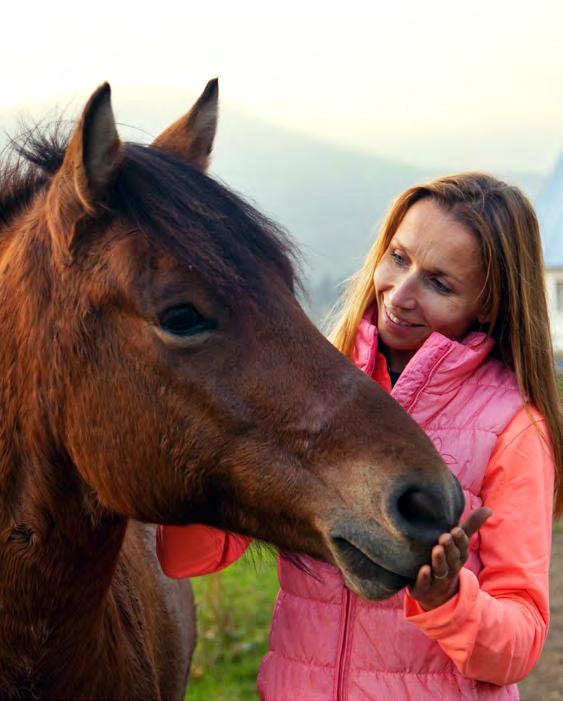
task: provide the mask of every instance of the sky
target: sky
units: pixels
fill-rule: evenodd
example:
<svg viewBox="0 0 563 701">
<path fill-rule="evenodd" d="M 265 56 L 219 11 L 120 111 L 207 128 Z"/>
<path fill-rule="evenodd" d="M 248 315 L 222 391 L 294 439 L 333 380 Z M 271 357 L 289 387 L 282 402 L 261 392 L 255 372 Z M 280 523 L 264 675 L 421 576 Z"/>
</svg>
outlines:
<svg viewBox="0 0 563 701">
<path fill-rule="evenodd" d="M 2 38 L 0 42 L 0 128 L 2 110 L 40 102 L 47 106 L 70 95 L 82 101 L 105 79 L 111 82 L 114 96 L 127 88 L 141 88 L 149 101 L 154 86 L 186 90 L 188 105 L 211 77 L 219 76 L 222 101 L 270 123 L 414 165 L 549 172 L 563 148 L 563 3 L 558 0 L 427 0 L 397 0 L 339 3 L 284 0 L 283 4 L 256 0 L 145 3 L 101 0 L 91 3 L 63 0 L 19 2 L 8 0 L 2 5 Z"/>
</svg>

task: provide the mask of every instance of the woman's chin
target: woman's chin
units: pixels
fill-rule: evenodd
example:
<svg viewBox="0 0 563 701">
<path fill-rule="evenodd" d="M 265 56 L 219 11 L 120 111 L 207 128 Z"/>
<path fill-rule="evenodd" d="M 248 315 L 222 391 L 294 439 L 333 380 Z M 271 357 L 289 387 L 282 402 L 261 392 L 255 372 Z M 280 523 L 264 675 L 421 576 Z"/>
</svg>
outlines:
<svg viewBox="0 0 563 701">
<path fill-rule="evenodd" d="M 420 332 L 416 333 L 411 332 L 410 337 L 406 334 L 398 334 L 389 329 L 382 323 L 378 328 L 379 340 L 388 349 L 397 353 L 405 354 L 408 360 L 422 346 L 424 342 L 429 336 L 430 332 L 422 334 Z"/>
</svg>

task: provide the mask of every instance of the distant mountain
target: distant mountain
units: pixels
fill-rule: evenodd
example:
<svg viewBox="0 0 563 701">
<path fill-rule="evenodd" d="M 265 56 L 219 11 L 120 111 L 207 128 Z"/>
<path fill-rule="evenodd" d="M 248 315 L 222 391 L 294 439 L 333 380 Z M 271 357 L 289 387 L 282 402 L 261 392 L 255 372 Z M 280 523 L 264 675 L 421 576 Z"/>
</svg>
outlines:
<svg viewBox="0 0 563 701">
<path fill-rule="evenodd" d="M 251 201 L 260 209 L 285 226 L 300 244 L 306 264 L 306 273 L 312 287 L 313 306 L 324 308 L 331 300 L 325 299 L 336 284 L 355 270 L 362 260 L 387 209 L 395 197 L 408 186 L 444 173 L 436 168 L 423 169 L 313 139 L 301 134 L 282 130 L 223 105 L 211 173 Z M 147 142 L 187 109 L 190 101 L 181 91 L 163 88 L 149 93 L 132 90 L 114 90 L 115 112 L 125 139 Z M 518 184 L 533 198 L 543 177 L 530 173 L 504 174 L 507 179 Z M 0 113 L 0 130 L 14 132 L 16 123 L 14 111 Z M 79 105 L 65 112 L 73 117 L 81 110 Z M 34 115 L 47 111 L 34 109 Z M 316 300 L 317 293 L 323 297 L 323 301 Z"/>
</svg>

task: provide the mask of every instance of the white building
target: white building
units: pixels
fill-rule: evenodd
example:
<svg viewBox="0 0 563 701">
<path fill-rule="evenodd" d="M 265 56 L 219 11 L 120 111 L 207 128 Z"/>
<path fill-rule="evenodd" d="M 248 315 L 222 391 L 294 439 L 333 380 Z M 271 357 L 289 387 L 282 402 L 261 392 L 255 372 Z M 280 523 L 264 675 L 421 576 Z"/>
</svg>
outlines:
<svg viewBox="0 0 563 701">
<path fill-rule="evenodd" d="M 563 362 L 563 156 L 561 156 L 552 172 L 543 185 L 536 199 L 535 203 L 541 229 L 546 270 L 546 284 L 554 345 L 556 355 L 559 360 Z"/>
</svg>

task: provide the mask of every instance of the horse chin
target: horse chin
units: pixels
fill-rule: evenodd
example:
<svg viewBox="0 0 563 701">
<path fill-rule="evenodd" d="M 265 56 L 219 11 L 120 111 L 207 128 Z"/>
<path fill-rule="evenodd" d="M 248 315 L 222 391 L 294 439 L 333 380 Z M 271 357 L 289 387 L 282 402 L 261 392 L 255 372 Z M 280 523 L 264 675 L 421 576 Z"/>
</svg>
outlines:
<svg viewBox="0 0 563 701">
<path fill-rule="evenodd" d="M 363 598 L 371 600 L 382 600 L 391 597 L 410 583 L 411 579 L 402 576 L 385 569 L 373 563 L 373 578 L 367 578 L 348 571 L 342 570 L 343 577 L 347 588 Z"/>
<path fill-rule="evenodd" d="M 413 577 L 392 570 L 368 556 L 361 550 L 346 539 L 341 537 L 332 537 L 331 548 L 335 563 L 340 569 L 347 587 L 359 595 L 367 599 L 378 600 L 390 597 L 406 586 L 412 581 Z"/>
</svg>

